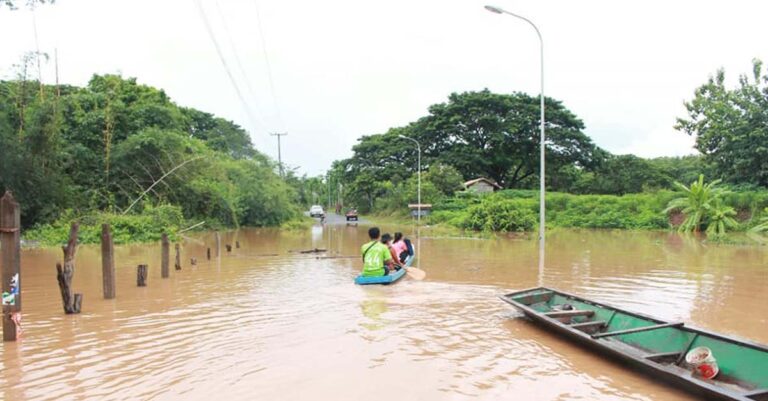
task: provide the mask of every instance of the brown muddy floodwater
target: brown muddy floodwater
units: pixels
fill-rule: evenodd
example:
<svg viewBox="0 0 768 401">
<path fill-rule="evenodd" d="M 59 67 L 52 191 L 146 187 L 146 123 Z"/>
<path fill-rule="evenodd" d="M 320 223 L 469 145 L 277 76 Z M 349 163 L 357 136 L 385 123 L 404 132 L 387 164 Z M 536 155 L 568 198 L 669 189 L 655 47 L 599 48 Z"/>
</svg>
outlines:
<svg viewBox="0 0 768 401">
<path fill-rule="evenodd" d="M 298 232 L 271 230 L 245 230 L 223 236 L 223 244 L 238 240 L 243 246 L 211 262 L 205 261 L 205 248 L 214 242 L 209 234 L 183 244 L 183 270 L 161 280 L 159 244 L 117 247 L 117 299 L 102 300 L 99 246 L 81 246 L 76 259 L 75 289 L 85 294 L 82 315 L 63 315 L 54 266 L 61 252 L 54 249 L 25 250 L 22 255 L 23 340 L 3 344 L 0 362 L 0 396 L 6 400 L 56 400 L 79 399 L 110 400 L 465 400 L 693 400 L 690 396 L 580 348 L 532 324 L 495 297 L 508 291 L 538 285 L 536 240 L 522 239 L 459 239 L 423 237 L 418 242 L 418 265 L 429 274 L 424 282 L 406 279 L 392 286 L 357 287 L 351 283 L 359 268 L 358 258 L 322 259 L 289 251 L 325 247 L 332 256 L 357 255 L 367 227 L 334 226 Z M 759 246 L 703 245 L 666 232 L 555 231 L 549 237 L 544 284 L 619 306 L 768 344 L 768 250 Z M 148 287 L 136 288 L 136 264 L 149 263 Z M 189 257 L 198 257 L 199 265 L 189 266 Z M 400 227 L 413 238 L 412 228 Z"/>
</svg>

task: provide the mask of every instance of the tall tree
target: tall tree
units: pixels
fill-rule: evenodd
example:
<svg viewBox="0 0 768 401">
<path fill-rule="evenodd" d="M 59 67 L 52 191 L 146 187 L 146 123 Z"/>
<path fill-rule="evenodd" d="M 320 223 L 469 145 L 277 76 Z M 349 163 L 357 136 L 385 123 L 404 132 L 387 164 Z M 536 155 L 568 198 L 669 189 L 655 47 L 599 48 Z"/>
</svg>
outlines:
<svg viewBox="0 0 768 401">
<path fill-rule="evenodd" d="M 416 130 L 427 155 L 454 166 L 468 179 L 483 176 L 493 179 L 504 187 L 517 187 L 527 178 L 539 174 L 540 106 L 538 98 L 523 93 L 503 94 L 492 93 L 486 89 L 478 92 L 455 93 L 449 96 L 449 102 L 430 106 L 429 115 L 416 123 Z M 583 123 L 557 100 L 546 98 L 545 103 L 546 107 L 547 155 L 548 166 L 554 171 L 563 165 L 592 166 L 596 147 L 587 136 L 582 133 Z"/>
<path fill-rule="evenodd" d="M 452 166 L 465 178 L 488 177 L 507 187 L 516 187 L 538 175 L 540 107 L 537 98 L 522 93 L 497 94 L 485 91 L 456 93 L 449 96 L 448 102 L 430 106 L 428 115 L 407 126 L 391 129 L 385 134 L 362 137 L 353 149 L 354 155 L 347 163 L 349 171 L 356 172 L 364 170 L 381 180 L 399 180 L 415 171 L 417 150 L 414 144 L 397 136 L 404 135 L 416 138 L 422 146 L 422 168 L 427 169 L 431 163 L 438 162 Z M 596 162 L 598 149 L 582 131 L 584 124 L 558 101 L 546 98 L 547 164 L 554 172 L 565 164 L 591 168 Z"/>
<path fill-rule="evenodd" d="M 714 167 L 720 177 L 730 182 L 768 186 L 768 74 L 763 74 L 763 63 L 759 60 L 753 60 L 751 77 L 746 75 L 740 76 L 738 87 L 729 90 L 725 85 L 725 72 L 721 69 L 703 85 L 696 90 L 694 98 L 685 104 L 688 114 L 687 118 L 679 118 L 675 128 L 696 137 L 696 147 Z"/>
</svg>

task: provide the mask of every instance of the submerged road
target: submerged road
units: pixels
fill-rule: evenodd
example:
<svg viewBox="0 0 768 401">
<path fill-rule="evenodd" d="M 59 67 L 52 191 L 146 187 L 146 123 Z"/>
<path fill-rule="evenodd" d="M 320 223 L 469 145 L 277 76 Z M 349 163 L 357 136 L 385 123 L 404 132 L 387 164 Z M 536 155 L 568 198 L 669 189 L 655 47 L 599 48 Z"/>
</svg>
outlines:
<svg viewBox="0 0 768 401">
<path fill-rule="evenodd" d="M 359 217 L 357 222 L 353 220 L 348 222 L 345 215 L 333 213 L 326 213 L 325 225 L 343 225 L 359 223 L 360 224 L 369 224 L 370 222 L 364 219 Z M 321 218 L 314 218 L 319 224 Z M 308 216 L 308 211 L 304 214 Z"/>
</svg>

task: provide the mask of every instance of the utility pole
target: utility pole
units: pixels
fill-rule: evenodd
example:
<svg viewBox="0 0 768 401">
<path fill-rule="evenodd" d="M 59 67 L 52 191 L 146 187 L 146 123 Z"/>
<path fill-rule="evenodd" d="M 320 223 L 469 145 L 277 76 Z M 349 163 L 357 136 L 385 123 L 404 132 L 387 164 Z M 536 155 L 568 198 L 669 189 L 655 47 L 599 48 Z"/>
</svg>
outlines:
<svg viewBox="0 0 768 401">
<path fill-rule="evenodd" d="M 283 166 L 281 158 L 281 137 L 287 135 L 287 133 L 283 132 L 285 133 L 273 133 L 269 134 L 272 136 L 276 136 L 278 141 L 278 158 L 279 170 L 281 178 L 284 178 Z"/>
</svg>

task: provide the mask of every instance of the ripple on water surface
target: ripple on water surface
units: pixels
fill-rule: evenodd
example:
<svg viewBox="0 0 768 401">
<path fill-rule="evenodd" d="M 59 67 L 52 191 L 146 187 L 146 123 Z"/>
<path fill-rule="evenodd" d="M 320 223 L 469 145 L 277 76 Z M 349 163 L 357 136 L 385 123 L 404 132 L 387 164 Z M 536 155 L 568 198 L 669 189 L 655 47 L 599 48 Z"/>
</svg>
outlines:
<svg viewBox="0 0 768 401">
<path fill-rule="evenodd" d="M 535 248 L 525 241 L 481 240 L 470 243 L 435 239 L 421 243 L 420 265 L 430 273 L 427 282 L 406 279 L 393 286 L 358 287 L 350 283 L 357 270 L 357 259 L 320 259 L 288 250 L 326 246 L 333 255 L 355 255 L 359 248 L 358 228 L 344 227 L 306 236 L 265 230 L 241 233 L 243 248 L 224 255 L 219 263 L 203 261 L 195 267 L 187 266 L 164 281 L 150 265 L 149 287 L 135 288 L 135 265 L 146 260 L 160 260 L 156 247 L 131 247 L 118 249 L 118 299 L 102 301 L 98 254 L 86 247 L 79 257 L 75 286 L 86 294 L 83 315 L 63 316 L 50 266 L 55 257 L 41 250 L 25 255 L 25 338 L 17 344 L 4 344 L 0 380 L 6 400 L 127 399 L 208 399 L 224 396 L 228 399 L 305 400 L 453 400 L 457 399 L 594 400 L 688 400 L 692 398 L 605 360 L 537 327 L 495 298 L 508 288 L 533 287 L 537 273 L 528 262 L 535 259 Z M 760 274 L 747 281 L 712 267 L 680 269 L 655 257 L 628 265 L 626 255 L 600 262 L 604 239 L 580 245 L 592 250 L 551 255 L 552 264 L 544 274 L 546 281 L 581 295 L 668 318 L 680 318 L 712 326 L 701 310 L 732 313 L 741 300 L 733 290 L 768 283 Z M 205 255 L 203 245 L 186 244 L 183 256 Z M 650 245 L 636 249 L 638 256 L 660 247 L 654 239 Z M 748 335 L 758 331 L 746 326 L 737 328 Z M 765 323 L 765 310 L 752 317 Z"/>
</svg>

